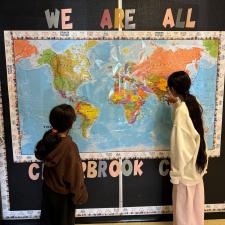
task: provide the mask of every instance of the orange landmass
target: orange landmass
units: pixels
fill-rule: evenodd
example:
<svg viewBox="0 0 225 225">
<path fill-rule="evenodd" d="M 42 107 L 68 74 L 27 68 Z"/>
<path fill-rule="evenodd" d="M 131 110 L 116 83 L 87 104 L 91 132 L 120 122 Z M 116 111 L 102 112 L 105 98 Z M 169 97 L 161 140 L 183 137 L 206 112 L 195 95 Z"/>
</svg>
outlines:
<svg viewBox="0 0 225 225">
<path fill-rule="evenodd" d="M 33 54 L 36 54 L 38 52 L 36 47 L 30 44 L 28 40 L 14 40 L 14 48 L 15 62 L 18 62 L 20 59 L 29 57 L 30 56 Z"/>
<path fill-rule="evenodd" d="M 187 65 L 194 62 L 196 68 L 201 57 L 201 53 L 203 49 L 195 47 L 190 49 L 179 49 L 175 51 L 163 49 L 164 48 L 159 47 L 152 53 L 150 57 L 149 57 L 143 62 L 139 64 L 134 65 L 133 68 L 133 75 L 137 76 L 139 79 L 143 80 L 147 78 L 152 75 L 156 75 L 161 77 L 166 78 L 173 72 L 182 70 L 188 72 L 186 68 Z"/>
</svg>

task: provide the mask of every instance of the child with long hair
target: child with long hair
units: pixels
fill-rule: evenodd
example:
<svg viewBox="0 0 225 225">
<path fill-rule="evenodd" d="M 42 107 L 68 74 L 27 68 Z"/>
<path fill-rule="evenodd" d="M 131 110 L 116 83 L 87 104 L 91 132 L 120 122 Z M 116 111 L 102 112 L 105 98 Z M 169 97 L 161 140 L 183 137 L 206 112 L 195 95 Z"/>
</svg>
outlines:
<svg viewBox="0 0 225 225">
<path fill-rule="evenodd" d="M 41 214 L 41 224 L 46 225 L 70 225 L 74 224 L 76 205 L 86 203 L 88 196 L 84 182 L 84 175 L 77 145 L 73 142 L 72 138 L 68 134 L 76 118 L 74 109 L 70 105 L 64 104 L 55 107 L 51 110 L 49 118 L 52 129 L 46 132 L 41 140 L 37 144 L 35 154 L 36 158 L 44 162 L 43 183 Z"/>
<path fill-rule="evenodd" d="M 204 191 L 203 176 L 206 172 L 208 159 L 207 158 L 207 148 L 204 135 L 204 131 L 202 115 L 203 110 L 196 97 L 190 94 L 191 80 L 188 74 L 183 71 L 179 71 L 172 74 L 168 77 L 168 83 L 169 93 L 167 97 L 167 102 L 173 106 L 173 126 L 171 136 L 171 168 L 170 175 L 173 186 L 173 205 L 174 225 L 204 225 Z"/>
</svg>

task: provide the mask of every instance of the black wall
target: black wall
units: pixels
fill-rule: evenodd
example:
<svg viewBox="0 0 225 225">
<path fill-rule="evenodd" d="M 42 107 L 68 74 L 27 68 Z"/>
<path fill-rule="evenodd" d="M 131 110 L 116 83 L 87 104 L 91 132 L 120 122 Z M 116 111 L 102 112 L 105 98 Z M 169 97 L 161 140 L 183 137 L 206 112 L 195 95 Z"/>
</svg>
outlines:
<svg viewBox="0 0 225 225">
<path fill-rule="evenodd" d="M 73 12 L 71 17 L 74 25 L 74 30 L 101 30 L 100 22 L 103 11 L 106 8 L 110 9 L 113 15 L 114 10 L 117 6 L 117 0 L 21 0 L 0 0 L 0 73 L 3 103 L 4 115 L 5 140 L 7 149 L 7 157 L 9 189 L 11 210 L 31 210 L 40 208 L 41 178 L 37 181 L 31 181 L 28 176 L 28 168 L 30 163 L 17 164 L 13 163 L 9 110 L 7 83 L 3 34 L 3 30 L 48 30 L 47 24 L 44 12 L 47 9 L 51 10 L 65 8 L 72 8 Z M 183 8 L 184 13 L 187 8 L 193 8 L 193 13 L 192 17 L 197 21 L 196 26 L 193 30 L 208 31 L 216 30 L 221 31 L 225 31 L 225 21 L 224 16 L 225 6 L 225 2 L 217 0 L 182 0 L 177 1 L 153 0 L 123 0 L 123 8 L 136 8 L 134 20 L 136 24 L 136 30 L 165 30 L 162 24 L 166 8 L 170 8 L 176 12 L 178 8 Z M 143 169 L 143 176 L 139 177 L 124 177 L 124 207 L 139 206 L 150 206 L 171 204 L 171 186 L 168 176 L 164 177 L 159 175 L 158 168 L 160 160 L 143 160 L 144 164 Z M 210 159 L 208 173 L 205 177 L 206 204 L 225 203 L 225 197 L 225 125 L 223 120 L 222 140 L 221 147 L 221 157 Z M 118 178 L 107 177 L 107 178 L 86 179 L 90 197 L 89 202 L 82 207 L 86 208 L 97 208 L 118 207 Z M 172 220 L 171 215 L 151 215 L 149 216 L 105 217 L 87 218 L 78 219 L 78 222 L 86 223 L 107 222 L 132 221 L 139 220 L 143 221 L 158 220 Z M 225 213 L 212 213 L 206 214 L 206 218 L 225 218 Z M 37 221 L 21 221 L 19 224 L 37 224 Z M 3 224 L 15 224 L 12 220 Z"/>
</svg>

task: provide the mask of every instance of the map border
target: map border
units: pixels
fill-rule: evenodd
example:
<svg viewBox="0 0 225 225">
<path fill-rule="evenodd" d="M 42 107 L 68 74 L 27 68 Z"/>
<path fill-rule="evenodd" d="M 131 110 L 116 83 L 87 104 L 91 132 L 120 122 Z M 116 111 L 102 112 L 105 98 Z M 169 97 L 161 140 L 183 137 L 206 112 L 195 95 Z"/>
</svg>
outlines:
<svg viewBox="0 0 225 225">
<path fill-rule="evenodd" d="M 4 31 L 5 43 L 6 59 L 7 71 L 8 89 L 10 110 L 11 130 L 12 135 L 13 157 L 14 162 L 33 162 L 37 161 L 34 155 L 22 155 L 21 151 L 19 122 L 18 104 L 16 86 L 16 77 L 13 47 L 13 40 L 19 39 L 26 40 L 32 39 L 45 40 L 51 39 L 58 40 L 97 40 L 165 40 L 195 40 L 218 39 L 220 40 L 218 60 L 218 66 L 216 86 L 216 100 L 215 119 L 213 143 L 213 149 L 208 152 L 211 157 L 220 157 L 220 146 L 221 136 L 222 120 L 223 100 L 225 65 L 225 32 L 219 31 L 212 32 L 198 31 Z M 150 151 L 123 151 L 101 152 L 80 152 L 82 160 L 95 159 L 114 159 L 137 158 L 153 158 L 151 159 L 160 158 L 169 158 L 169 150 L 159 150 L 155 149 Z"/>
</svg>

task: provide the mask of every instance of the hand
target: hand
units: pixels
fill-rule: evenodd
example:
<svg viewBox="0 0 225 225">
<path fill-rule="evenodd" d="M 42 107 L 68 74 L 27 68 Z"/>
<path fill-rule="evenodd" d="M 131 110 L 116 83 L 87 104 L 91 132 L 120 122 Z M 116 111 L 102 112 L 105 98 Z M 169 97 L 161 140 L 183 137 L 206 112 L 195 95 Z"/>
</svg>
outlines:
<svg viewBox="0 0 225 225">
<path fill-rule="evenodd" d="M 177 98 L 170 94 L 168 94 L 164 96 L 164 98 L 168 105 L 169 104 L 173 104 L 177 102 L 179 100 Z"/>
</svg>

